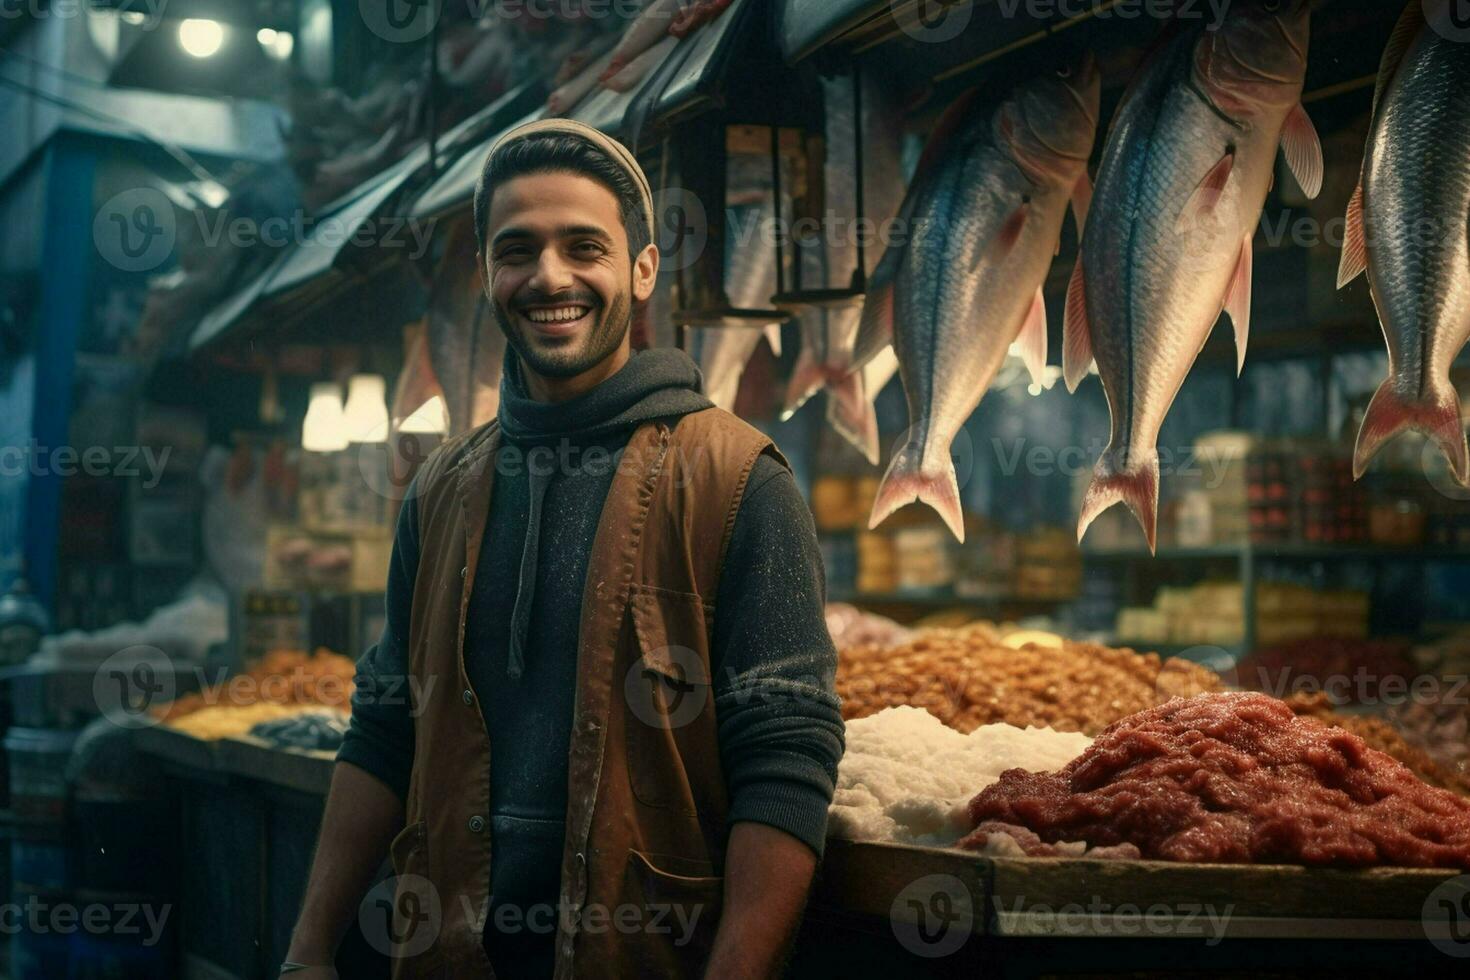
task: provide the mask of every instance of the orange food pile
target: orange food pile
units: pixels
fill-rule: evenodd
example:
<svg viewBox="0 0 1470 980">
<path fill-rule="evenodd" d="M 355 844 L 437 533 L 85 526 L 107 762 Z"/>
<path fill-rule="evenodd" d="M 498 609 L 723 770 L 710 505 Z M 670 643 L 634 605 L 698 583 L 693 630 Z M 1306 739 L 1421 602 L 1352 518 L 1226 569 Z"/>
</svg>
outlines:
<svg viewBox="0 0 1470 980">
<path fill-rule="evenodd" d="M 956 629 L 927 629 L 908 642 L 889 649 L 866 644 L 841 651 L 836 683 L 845 719 L 866 717 L 890 706 L 909 705 L 926 709 L 947 725 L 965 734 L 984 724 L 1002 722 L 1021 727 L 1034 726 L 1095 735 L 1117 720 L 1175 697 L 1223 690 L 1222 682 L 1212 671 L 1187 661 L 1086 643 L 1064 642 L 1060 649 L 1029 645 L 1016 649 L 1003 645 L 995 628 L 983 623 Z"/>
<path fill-rule="evenodd" d="M 240 708 L 263 704 L 308 707 L 329 707 L 349 712 L 355 666 L 351 659 L 320 647 L 314 654 L 291 650 L 279 650 L 268 653 L 248 670 L 199 692 L 184 695 L 156 710 L 155 715 L 165 722 L 175 721 L 207 708 L 229 707 Z"/>
</svg>

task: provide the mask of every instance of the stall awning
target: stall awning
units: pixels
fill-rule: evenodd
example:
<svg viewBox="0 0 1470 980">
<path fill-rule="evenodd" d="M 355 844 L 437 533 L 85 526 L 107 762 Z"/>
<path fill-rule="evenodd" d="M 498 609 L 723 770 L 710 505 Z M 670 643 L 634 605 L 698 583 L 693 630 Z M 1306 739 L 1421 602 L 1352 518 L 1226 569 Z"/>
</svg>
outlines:
<svg viewBox="0 0 1470 980">
<path fill-rule="evenodd" d="M 889 0 L 776 0 L 776 38 L 782 54 L 788 63 L 794 63 L 826 44 L 868 21 L 885 14 L 896 5 Z"/>
<path fill-rule="evenodd" d="M 539 118 L 544 114 L 544 107 L 538 107 L 463 153 L 420 193 L 409 208 L 411 218 L 424 218 L 436 216 L 468 204 L 470 200 L 488 149 L 500 134 L 516 125 Z"/>
<path fill-rule="evenodd" d="M 401 190 L 429 166 L 428 144 L 422 144 L 394 164 L 328 206 L 312 219 L 311 229 L 300 242 L 292 242 L 261 273 L 215 306 L 198 324 L 188 345 L 194 351 L 281 307 L 278 300 L 309 289 L 316 303 L 372 274 L 378 266 L 415 253 L 427 244 L 415 237 L 425 232 L 407 222 L 385 222 L 376 229 L 369 223 L 388 215 Z M 446 132 L 439 141 L 440 162 L 458 157 L 466 144 L 477 145 L 486 131 L 502 131 L 505 120 L 541 98 L 542 91 L 538 83 L 525 83 Z"/>
<path fill-rule="evenodd" d="M 721 16 L 674 46 L 663 64 L 652 69 L 642 85 L 622 94 L 600 87 L 575 106 L 568 116 L 626 141 L 634 118 L 630 109 L 652 96 L 647 90 L 650 85 L 659 87 L 657 97 L 645 120 L 645 133 L 673 119 L 696 112 L 717 98 L 720 84 L 727 75 L 737 42 L 753 28 L 764 28 L 759 0 L 735 0 Z M 409 213 L 414 217 L 431 217 L 469 206 L 486 152 L 507 126 L 464 154 L 416 198 Z M 544 106 L 515 121 L 514 125 L 544 116 Z"/>
</svg>

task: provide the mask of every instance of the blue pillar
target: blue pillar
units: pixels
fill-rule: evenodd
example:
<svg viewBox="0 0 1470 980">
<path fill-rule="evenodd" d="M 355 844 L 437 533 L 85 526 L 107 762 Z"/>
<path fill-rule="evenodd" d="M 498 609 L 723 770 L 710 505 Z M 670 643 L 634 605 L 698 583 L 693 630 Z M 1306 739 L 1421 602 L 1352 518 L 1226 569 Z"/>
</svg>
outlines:
<svg viewBox="0 0 1470 980">
<path fill-rule="evenodd" d="M 93 239 L 95 154 L 91 149 L 60 134 L 46 148 L 44 224 L 38 231 L 43 237 L 40 294 L 37 312 L 35 394 L 32 432 L 40 452 L 48 452 L 68 443 L 76 346 L 88 310 L 89 282 L 95 247 Z M 29 477 L 24 535 L 28 577 L 35 595 L 53 614 L 57 582 L 61 495 L 61 479 L 47 466 Z"/>
</svg>

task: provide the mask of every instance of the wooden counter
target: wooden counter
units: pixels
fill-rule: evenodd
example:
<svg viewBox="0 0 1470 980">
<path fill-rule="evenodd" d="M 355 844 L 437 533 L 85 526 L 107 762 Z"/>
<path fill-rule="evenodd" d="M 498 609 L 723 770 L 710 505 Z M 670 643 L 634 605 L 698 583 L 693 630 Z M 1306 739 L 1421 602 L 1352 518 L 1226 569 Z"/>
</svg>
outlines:
<svg viewBox="0 0 1470 980">
<path fill-rule="evenodd" d="M 1258 972 L 1289 977 L 1352 973 L 1452 975 L 1470 960 L 1451 956 L 1428 941 L 1424 908 L 1437 887 L 1462 876 L 1453 871 L 1384 868 L 1353 870 L 1257 865 L 1214 865 L 1062 858 L 993 858 L 961 850 L 830 839 L 813 891 L 789 975 L 975 976 L 1030 977 L 1056 973 L 1219 976 Z M 259 850 L 215 859 L 252 862 L 246 878 L 260 881 L 260 945 L 245 964 L 230 963 L 229 976 L 268 977 L 270 960 L 284 951 L 333 764 L 333 753 L 277 749 L 250 737 L 205 742 L 159 726 L 135 733 L 140 748 L 204 790 L 194 828 L 207 834 L 221 813 L 259 813 Z M 208 876 L 192 890 L 200 903 L 210 901 Z M 217 946 L 227 938 L 207 928 L 202 934 Z M 232 869 L 210 868 L 214 881 Z M 288 856 L 272 857 L 289 841 Z M 236 834 L 236 847 L 253 838 Z"/>
</svg>

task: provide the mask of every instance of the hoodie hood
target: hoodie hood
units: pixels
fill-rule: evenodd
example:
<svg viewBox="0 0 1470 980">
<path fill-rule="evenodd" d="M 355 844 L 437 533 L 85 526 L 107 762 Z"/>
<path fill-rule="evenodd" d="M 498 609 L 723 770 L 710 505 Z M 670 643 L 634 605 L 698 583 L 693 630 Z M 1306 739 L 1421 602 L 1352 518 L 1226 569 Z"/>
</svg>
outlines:
<svg viewBox="0 0 1470 980">
<path fill-rule="evenodd" d="M 499 419 L 504 439 L 518 443 L 567 439 L 575 444 L 590 441 L 653 419 L 679 416 L 710 407 L 714 404 L 702 394 L 702 377 L 692 358 L 677 348 L 659 348 L 633 352 L 623 368 L 583 395 L 558 404 L 532 400 L 525 386 L 519 355 L 508 344 L 502 374 Z"/>
<path fill-rule="evenodd" d="M 582 446 L 633 428 L 652 419 L 677 417 L 713 406 L 701 392 L 702 376 L 691 358 L 681 350 L 665 348 L 634 352 L 620 370 L 583 395 L 558 404 L 532 400 L 525 386 L 519 356 L 507 345 L 502 375 L 499 420 L 504 439 L 518 445 L 554 442 Z M 519 679 L 524 669 L 530 615 L 535 593 L 543 508 L 546 492 L 555 468 L 527 466 L 524 475 L 528 493 L 527 524 L 512 615 L 507 670 L 511 679 Z"/>
</svg>

